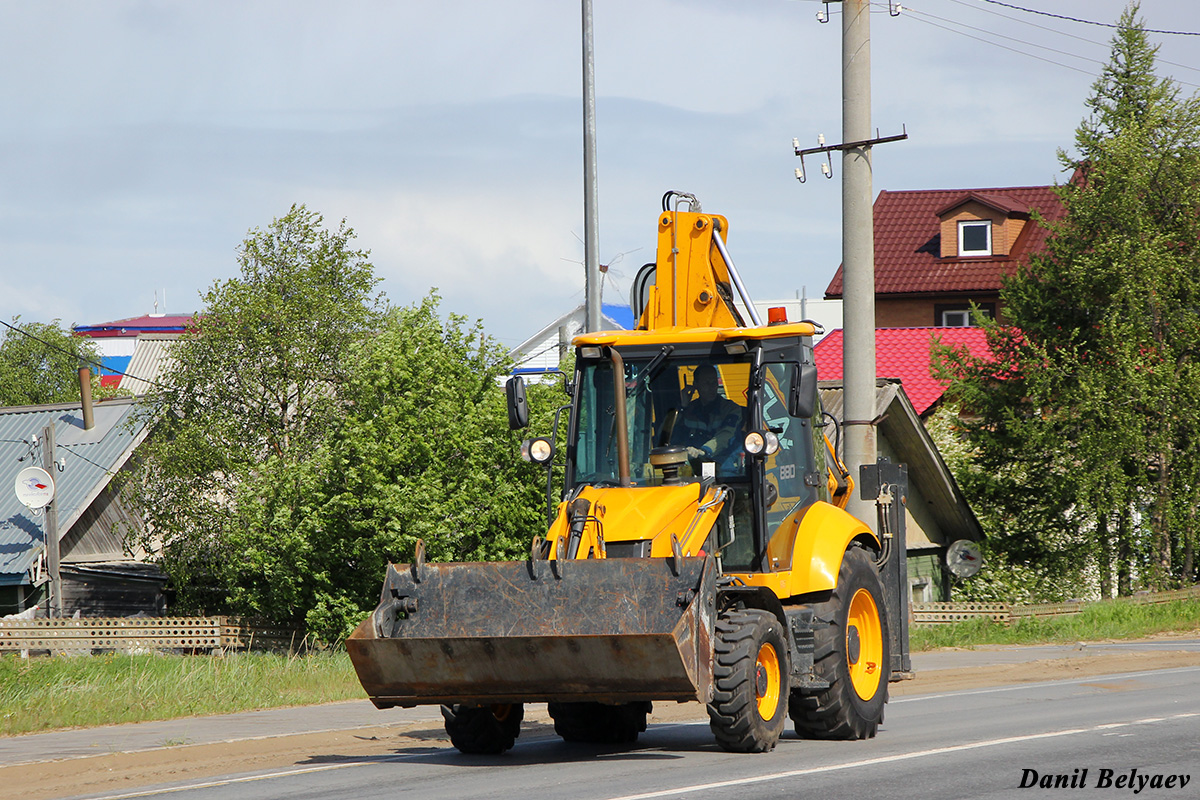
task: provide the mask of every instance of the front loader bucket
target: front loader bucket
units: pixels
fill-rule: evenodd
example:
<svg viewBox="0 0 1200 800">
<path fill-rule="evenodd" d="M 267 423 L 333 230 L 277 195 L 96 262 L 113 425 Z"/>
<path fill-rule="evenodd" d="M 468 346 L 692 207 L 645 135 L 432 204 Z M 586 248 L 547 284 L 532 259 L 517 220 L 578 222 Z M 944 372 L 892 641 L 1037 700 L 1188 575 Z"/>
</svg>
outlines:
<svg viewBox="0 0 1200 800">
<path fill-rule="evenodd" d="M 691 557 L 436 564 L 389 566 L 379 608 L 350 635 L 346 645 L 361 683 L 376 706 L 458 703 L 475 704 L 552 701 L 710 700 L 712 688 L 712 642 L 715 611 L 715 565 L 710 557 Z"/>
</svg>

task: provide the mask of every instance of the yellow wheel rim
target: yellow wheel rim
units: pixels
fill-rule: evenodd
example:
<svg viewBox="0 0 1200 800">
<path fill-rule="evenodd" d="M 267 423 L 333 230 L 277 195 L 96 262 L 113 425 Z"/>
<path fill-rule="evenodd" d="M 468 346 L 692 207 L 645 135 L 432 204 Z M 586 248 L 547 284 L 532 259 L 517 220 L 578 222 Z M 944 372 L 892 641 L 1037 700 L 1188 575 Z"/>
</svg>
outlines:
<svg viewBox="0 0 1200 800">
<path fill-rule="evenodd" d="M 846 653 L 851 681 L 858 696 L 864 700 L 869 700 L 877 693 L 882 672 L 883 645 L 881 624 L 877 605 L 871 593 L 865 589 L 859 589 L 851 599 L 847 622 Z"/>
<path fill-rule="evenodd" d="M 757 699 L 757 707 L 761 717 L 768 720 L 774 717 L 778 708 L 781 692 L 781 685 L 782 679 L 779 655 L 771 643 L 763 643 L 758 652 L 755 668 L 755 684 Z"/>
<path fill-rule="evenodd" d="M 493 717 L 500 722 L 504 722 L 510 715 L 512 711 L 512 704 L 496 704 L 491 707 Z"/>
</svg>

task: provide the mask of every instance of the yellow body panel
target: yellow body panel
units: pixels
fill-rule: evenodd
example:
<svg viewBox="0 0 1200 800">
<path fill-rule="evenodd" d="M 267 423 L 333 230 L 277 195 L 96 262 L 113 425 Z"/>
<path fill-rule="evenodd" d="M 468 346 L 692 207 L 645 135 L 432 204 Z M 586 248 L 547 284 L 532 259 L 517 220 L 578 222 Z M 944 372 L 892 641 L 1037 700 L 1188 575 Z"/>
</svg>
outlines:
<svg viewBox="0 0 1200 800">
<path fill-rule="evenodd" d="M 854 539 L 867 538 L 878 547 L 878 538 L 863 522 L 836 506 L 823 502 L 817 502 L 796 512 L 781 523 L 768 545 L 768 558 L 772 565 L 772 571 L 761 573 L 735 573 L 745 584 L 769 588 L 781 599 L 834 588 L 844 553 Z"/>
<path fill-rule="evenodd" d="M 604 557 L 596 536 L 602 533 L 605 543 L 628 541 L 652 540 L 650 557 L 665 557 L 673 554 L 672 534 L 678 539 L 683 556 L 695 555 L 701 550 L 724 504 L 717 503 L 701 511 L 700 506 L 713 501 L 717 490 L 709 487 L 701 503 L 698 483 L 674 486 L 628 487 L 586 487 L 577 495 L 590 503 L 589 516 L 596 518 L 585 524 L 577 558 Z M 570 531 L 570 522 L 566 503 L 562 503 L 548 534 L 551 545 L 550 557 L 556 557 L 559 540 L 566 542 Z"/>
</svg>

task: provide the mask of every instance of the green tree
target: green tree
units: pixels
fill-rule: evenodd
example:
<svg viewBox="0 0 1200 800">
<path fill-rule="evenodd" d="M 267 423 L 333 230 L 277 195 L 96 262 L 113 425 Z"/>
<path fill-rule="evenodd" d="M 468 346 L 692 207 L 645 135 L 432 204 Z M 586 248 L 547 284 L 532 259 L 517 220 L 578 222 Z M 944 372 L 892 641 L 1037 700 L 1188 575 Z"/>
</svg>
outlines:
<svg viewBox="0 0 1200 800">
<path fill-rule="evenodd" d="M 958 380 L 951 389 L 967 413 L 963 424 L 979 458 L 974 486 L 1006 527 L 996 532 L 1005 553 L 1016 562 L 1034 563 L 1048 576 L 1074 563 L 1078 579 L 1088 567 L 1096 569 L 1102 594 L 1131 592 L 1137 583 L 1161 588 L 1181 579 L 1193 581 L 1193 511 L 1199 487 L 1193 444 L 1200 422 L 1200 171 L 1200 102 L 1181 98 L 1174 82 L 1154 76 L 1156 47 L 1150 46 L 1133 4 L 1123 13 L 1108 62 L 1087 101 L 1088 115 L 1075 133 L 1076 154 L 1059 153 L 1073 180 L 1058 189 L 1066 216 L 1051 224 L 1046 252 L 1034 256 L 1003 286 L 1002 299 L 1011 328 L 988 326 L 995 360 L 949 359 Z"/>
<path fill-rule="evenodd" d="M 375 606 L 388 561 L 410 561 L 417 538 L 424 540 L 430 560 L 485 560 L 524 556 L 534 535 L 544 531 L 545 473 L 519 459 L 519 435 L 509 430 L 501 379 L 509 367 L 503 348 L 459 315 L 440 316 L 437 293 L 409 308 L 387 309 L 373 292 L 377 282 L 365 252 L 351 249 L 351 230 L 324 231 L 319 216 L 298 206 L 264 231 L 253 231 L 241 250 L 242 277 L 217 284 L 207 295 L 203 319 L 172 351 L 174 363 L 150 409 L 158 421 L 155 437 L 146 447 L 134 484 L 154 536 L 161 540 L 162 563 L 178 593 L 176 608 L 247 614 L 302 625 L 325 641 L 336 641 Z M 545 418 L 565 397 L 557 387 L 532 387 L 531 399 L 543 416 L 535 425 L 550 427 Z"/>
<path fill-rule="evenodd" d="M 353 249 L 354 232 L 343 223 L 335 230 L 325 230 L 322 217 L 302 206 L 295 206 L 265 229 L 253 229 L 238 251 L 240 277 L 216 283 L 204 296 L 205 309 L 193 332 L 183 335 L 171 349 L 172 364 L 160 381 L 165 387 L 149 398 L 148 411 L 156 421 L 156 436 L 142 448 L 142 464 L 133 485 L 183 609 L 228 607 L 233 587 L 228 578 L 244 557 L 237 545 L 244 535 L 261 534 L 263 514 L 279 502 L 294 503 L 293 515 L 303 510 L 304 493 L 283 483 L 303 473 L 344 410 L 342 390 L 349 379 L 355 349 L 379 327 L 384 309 L 367 251 Z M 265 579 L 304 582 L 304 573 L 264 575 Z"/>
<path fill-rule="evenodd" d="M 302 505 L 269 499 L 263 507 L 265 536 L 237 536 L 237 548 L 243 555 L 236 596 L 242 605 L 260 610 L 287 607 L 321 637 L 332 640 L 344 635 L 375 606 L 388 562 L 410 562 L 417 539 L 424 540 L 429 560 L 466 561 L 524 557 L 534 534 L 544 533 L 544 472 L 518 459 L 519 435 L 509 430 L 501 379 L 509 368 L 503 348 L 460 316 L 441 317 L 436 293 L 419 304 L 392 312 L 379 334 L 360 344 L 354 354 L 355 371 L 345 388 L 346 412 L 324 449 L 285 485 L 308 500 Z M 282 582 L 257 576 L 289 572 L 300 569 L 306 580 Z M 534 400 L 542 414 L 554 403 Z"/>
<path fill-rule="evenodd" d="M 0 342 L 0 407 L 73 402 L 81 399 L 78 371 L 81 366 L 92 368 L 92 390 L 95 397 L 102 396 L 97 365 L 100 361 L 100 355 L 91 341 L 73 335 L 56 320 L 49 323 L 21 323 L 19 317 L 14 317 L 11 324 L 5 324 Z"/>
</svg>

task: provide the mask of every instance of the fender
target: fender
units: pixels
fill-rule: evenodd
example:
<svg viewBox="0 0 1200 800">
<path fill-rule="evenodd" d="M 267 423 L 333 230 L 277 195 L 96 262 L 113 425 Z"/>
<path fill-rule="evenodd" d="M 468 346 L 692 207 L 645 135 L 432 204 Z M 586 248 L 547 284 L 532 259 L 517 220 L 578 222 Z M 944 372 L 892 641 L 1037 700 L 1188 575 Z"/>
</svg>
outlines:
<svg viewBox="0 0 1200 800">
<path fill-rule="evenodd" d="M 865 523 L 839 507 L 819 501 L 798 514 L 798 531 L 794 534 L 790 566 L 794 570 L 790 595 L 832 590 L 835 586 L 844 554 L 854 540 L 863 540 L 877 552 L 881 547 L 880 539 Z M 782 524 L 776 535 L 786 534 L 789 519 Z"/>
<path fill-rule="evenodd" d="M 843 556 L 852 543 L 857 540 L 877 551 L 881 547 L 879 539 L 867 525 L 842 509 L 822 500 L 805 507 L 798 508 L 780 523 L 768 545 L 767 556 L 770 571 L 761 573 L 738 573 L 737 577 L 746 585 L 768 587 L 783 599 L 815 592 L 828 591 L 835 587 Z"/>
</svg>

